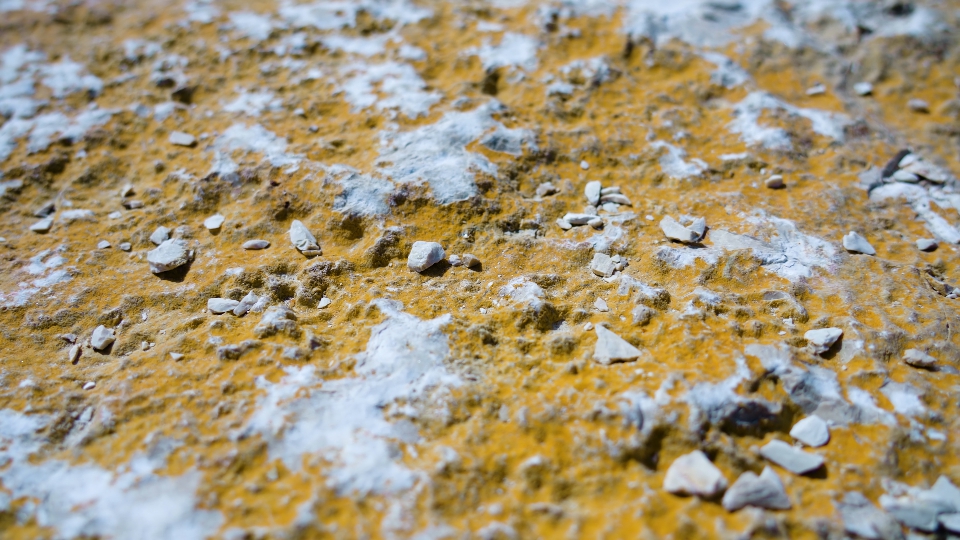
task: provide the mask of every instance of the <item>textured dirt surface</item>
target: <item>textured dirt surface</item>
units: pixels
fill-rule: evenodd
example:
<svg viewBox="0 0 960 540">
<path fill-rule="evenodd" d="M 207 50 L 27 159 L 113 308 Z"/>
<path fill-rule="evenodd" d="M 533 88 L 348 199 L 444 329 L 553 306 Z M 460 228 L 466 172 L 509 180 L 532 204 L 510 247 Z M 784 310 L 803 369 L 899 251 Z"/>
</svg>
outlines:
<svg viewBox="0 0 960 540">
<path fill-rule="evenodd" d="M 960 188 L 960 3 L 953 1 L 736 2 L 652 1 L 527 2 L 323 1 L 70 3 L 0 0 L 0 536 L 7 538 L 844 538 L 950 537 L 941 507 L 926 528 L 910 519 L 927 511 L 916 494 L 942 477 L 960 486 L 960 339 L 958 335 Z M 678 457 L 701 449 L 731 485 L 743 472 L 774 468 L 792 508 L 726 510 L 717 497 L 678 496 L 663 489 L 665 472 Z M 798 476 L 762 457 L 759 448 L 776 439 L 793 444 L 792 425 L 814 413 L 830 425 L 830 442 L 804 451 L 824 457 L 823 468 Z M 630 203 L 599 209 L 602 224 L 560 227 L 557 218 L 584 211 L 590 181 L 618 188 Z M 150 271 L 151 234 L 162 225 L 192 253 L 192 262 L 160 275 Z M 593 359 L 600 324 L 640 350 L 637 358 L 606 364 Z M 658 224 L 668 215 L 686 224 L 701 216 L 708 227 L 698 243 L 667 240 Z M 415 241 L 440 242 L 448 259 L 418 273 L 406 267 Z M 260 301 L 244 316 L 210 313 L 209 298 L 242 299 L 252 291 Z M 309 258 L 293 247 L 288 232 L 296 219 L 313 234 L 323 253 Z M 843 337 L 820 355 L 804 334 L 819 328 L 840 328 Z M 892 176 L 906 149 L 927 171 L 908 183 Z M 625 267 L 604 279 L 590 268 L 596 253 L 622 257 Z M 852 231 L 866 238 L 876 255 L 847 251 L 842 238 Z M 95 351 L 91 338 L 100 325 L 115 332 L 114 344 Z M 934 364 L 919 368 L 902 360 L 910 348 L 931 356 Z M 871 508 L 854 516 L 850 494 L 862 494 Z M 477 267 L 449 263 L 467 253 L 481 261 Z M 47 233 L 30 230 L 45 215 L 53 219 Z M 271 243 L 265 250 L 241 248 L 256 238 Z M 917 239 L 936 239 L 934 251 L 918 250 Z M 764 187 L 771 175 L 783 176 L 783 189 Z M 215 214 L 225 217 L 219 230 L 203 226 Z M 183 132 L 192 145 L 172 143 Z"/>
</svg>

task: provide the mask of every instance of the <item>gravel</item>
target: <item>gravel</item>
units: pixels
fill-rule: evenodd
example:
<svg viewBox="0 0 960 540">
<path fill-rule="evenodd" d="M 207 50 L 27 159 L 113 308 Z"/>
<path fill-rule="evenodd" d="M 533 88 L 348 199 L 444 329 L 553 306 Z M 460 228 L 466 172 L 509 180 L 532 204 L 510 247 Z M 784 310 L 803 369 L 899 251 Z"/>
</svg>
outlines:
<svg viewBox="0 0 960 540">
<path fill-rule="evenodd" d="M 231 312 L 238 306 L 240 302 L 235 300 L 222 298 L 209 298 L 207 304 L 207 309 L 214 314 L 222 314 L 227 312 Z"/>
<path fill-rule="evenodd" d="M 189 250 L 186 241 L 179 239 L 172 239 L 162 243 L 156 248 L 147 253 L 147 260 L 151 271 L 155 274 L 170 271 L 186 264 L 192 260 L 193 256 L 193 252 Z"/>
<path fill-rule="evenodd" d="M 779 477 L 768 465 L 763 470 L 759 476 L 750 471 L 744 472 L 725 493 L 722 500 L 723 507 L 728 511 L 732 512 L 747 506 L 774 510 L 791 508 L 792 504 Z"/>
<path fill-rule="evenodd" d="M 721 471 L 711 463 L 707 456 L 700 450 L 696 450 L 688 454 L 680 456 L 670 465 L 665 474 L 663 488 L 670 493 L 686 495 L 692 495 L 709 498 L 718 495 L 726 488 L 727 482 Z"/>
<path fill-rule="evenodd" d="M 797 422 L 792 428 L 790 432 L 790 436 L 804 444 L 811 447 L 820 447 L 826 444 L 830 439 L 829 429 L 825 421 L 815 415 L 811 415 Z"/>
<path fill-rule="evenodd" d="M 241 247 L 246 250 L 260 250 L 268 248 L 270 246 L 270 242 L 265 240 L 259 239 L 256 239 L 245 242 Z"/>
<path fill-rule="evenodd" d="M 843 237 L 842 242 L 844 248 L 851 252 L 869 255 L 875 255 L 876 251 L 864 237 L 855 232 L 852 231 Z"/>
<path fill-rule="evenodd" d="M 407 262 L 408 268 L 413 271 L 422 272 L 444 259 L 445 253 L 443 247 L 438 243 L 434 242 L 416 241 L 413 245 L 408 257 Z"/>
<path fill-rule="evenodd" d="M 772 440 L 759 449 L 761 456 L 770 461 L 797 475 L 805 474 L 816 470 L 823 466 L 824 460 L 821 456 L 808 453 L 780 440 Z"/>
<path fill-rule="evenodd" d="M 90 340 L 91 347 L 95 350 L 102 351 L 115 342 L 115 333 L 113 329 L 106 328 L 104 325 L 100 325 L 92 332 Z"/>
<path fill-rule="evenodd" d="M 595 329 L 597 336 L 597 340 L 593 357 L 597 362 L 605 365 L 617 362 L 634 361 L 642 354 L 641 351 L 614 333 L 601 325 L 597 325 Z"/>
<path fill-rule="evenodd" d="M 838 328 L 824 328 L 822 329 L 816 329 L 807 331 L 804 335 L 804 340 L 805 338 L 815 354 L 822 354 L 830 349 L 834 344 L 842 335 L 843 331 Z"/>
</svg>

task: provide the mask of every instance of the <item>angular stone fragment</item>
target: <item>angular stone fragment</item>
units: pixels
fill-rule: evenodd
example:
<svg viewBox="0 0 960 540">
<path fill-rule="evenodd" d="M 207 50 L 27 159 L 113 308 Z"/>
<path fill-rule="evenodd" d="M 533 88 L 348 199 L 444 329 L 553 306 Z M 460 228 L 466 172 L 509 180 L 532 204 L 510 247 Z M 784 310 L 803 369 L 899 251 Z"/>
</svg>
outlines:
<svg viewBox="0 0 960 540">
<path fill-rule="evenodd" d="M 253 239 L 255 240 L 250 240 L 242 244 L 242 248 L 246 250 L 260 250 L 268 248 L 270 246 L 270 242 L 265 240 L 259 239 Z"/>
<path fill-rule="evenodd" d="M 843 331 L 838 328 L 825 328 L 821 329 L 808 330 L 804 335 L 804 339 L 808 342 L 815 354 L 821 354 L 829 350 L 842 335 Z"/>
<path fill-rule="evenodd" d="M 772 440 L 759 449 L 762 457 L 774 463 L 795 474 L 800 475 L 808 473 L 818 469 L 824 464 L 824 460 L 821 456 L 808 453 L 779 440 Z"/>
<path fill-rule="evenodd" d="M 255 293 L 251 291 L 239 301 L 232 311 L 235 316 L 241 317 L 251 310 L 257 303 L 259 301 L 259 297 Z"/>
<path fill-rule="evenodd" d="M 601 312 L 609 312 L 609 307 L 604 299 L 598 298 L 594 304 L 595 309 Z"/>
<path fill-rule="evenodd" d="M 845 531 L 865 539 L 874 540 L 900 540 L 904 538 L 900 525 L 891 517 L 876 507 L 859 492 L 848 492 L 844 497 L 843 501 L 836 505 L 842 519 Z"/>
<path fill-rule="evenodd" d="M 601 195 L 602 186 L 600 181 L 591 181 L 586 184 L 584 192 L 589 205 L 595 206 L 599 203 Z"/>
<path fill-rule="evenodd" d="M 452 255 L 448 258 L 448 262 L 449 262 L 451 266 L 458 267 L 463 265 L 463 262 L 460 256 L 456 255 Z"/>
<path fill-rule="evenodd" d="M 168 139 L 171 144 L 179 146 L 189 147 L 193 146 L 196 142 L 196 138 L 194 136 L 184 132 L 178 131 L 172 131 Z"/>
<path fill-rule="evenodd" d="M 475 268 L 481 266 L 481 261 L 477 257 L 469 253 L 464 255 L 462 259 L 463 265 L 469 268 Z"/>
<path fill-rule="evenodd" d="M 544 182 L 537 187 L 535 191 L 537 197 L 544 197 L 555 194 L 559 191 L 552 183 L 548 182 Z"/>
<path fill-rule="evenodd" d="M 950 514 L 942 514 L 937 517 L 941 525 L 947 530 L 953 533 L 960 534 L 960 513 L 954 513 Z"/>
<path fill-rule="evenodd" d="M 324 296 L 321 299 L 318 303 L 317 309 L 323 309 L 331 305 L 332 304 L 332 300 Z"/>
<path fill-rule="evenodd" d="M 123 242 L 119 244 L 119 248 L 123 251 L 126 252 L 130 252 L 132 249 L 132 245 L 128 242 Z"/>
<path fill-rule="evenodd" d="M 107 249 L 111 247 L 111 243 L 105 240 L 100 240 L 97 245 L 97 249 Z"/>
<path fill-rule="evenodd" d="M 205 228 L 211 231 L 219 230 L 222 226 L 225 220 L 225 217 L 217 213 L 216 215 L 206 218 L 203 223 Z"/>
<path fill-rule="evenodd" d="M 747 506 L 776 510 L 792 508 L 791 502 L 779 477 L 768 465 L 763 470 L 759 476 L 750 471 L 744 472 L 725 493 L 722 500 L 723 507 L 728 511 L 732 512 Z"/>
<path fill-rule="evenodd" d="M 720 493 L 727 487 L 727 482 L 720 470 L 714 466 L 703 452 L 698 449 L 688 454 L 678 457 L 670 466 L 665 474 L 663 487 L 669 493 L 699 496 L 710 498 Z"/>
<path fill-rule="evenodd" d="M 113 329 L 109 329 L 102 325 L 100 325 L 92 332 L 90 340 L 91 347 L 95 350 L 102 351 L 111 345 L 115 340 L 115 333 Z"/>
<path fill-rule="evenodd" d="M 186 264 L 192 260 L 193 254 L 188 248 L 186 241 L 179 239 L 172 239 L 162 243 L 156 248 L 147 253 L 147 259 L 151 272 L 155 273 L 160 273 L 172 270 Z"/>
<path fill-rule="evenodd" d="M 207 304 L 207 309 L 214 314 L 220 314 L 232 311 L 239 305 L 239 301 L 222 298 L 209 298 Z"/>
<path fill-rule="evenodd" d="M 407 262 L 408 268 L 413 271 L 422 272 L 445 258 L 445 251 L 439 243 L 433 242 L 415 241 L 412 247 Z"/>
<path fill-rule="evenodd" d="M 908 349 L 904 352 L 903 361 L 908 364 L 917 367 L 922 367 L 927 368 L 935 366 L 937 362 L 936 358 L 929 355 L 918 349 Z"/>
<path fill-rule="evenodd" d="M 828 443 L 830 435 L 828 426 L 825 421 L 815 415 L 811 415 L 797 422 L 792 428 L 790 432 L 791 437 L 810 447 L 819 447 Z"/>
<path fill-rule="evenodd" d="M 938 242 L 933 239 L 919 239 L 916 241 L 916 245 L 919 250 L 926 252 L 930 252 L 935 251 L 938 247 Z"/>
<path fill-rule="evenodd" d="M 320 249 L 315 238 L 302 222 L 298 220 L 294 220 L 291 224 L 289 235 L 291 242 L 296 249 L 302 252 L 307 251 L 316 251 Z"/>
<path fill-rule="evenodd" d="M 608 255 L 601 253 L 595 253 L 590 264 L 591 271 L 596 275 L 602 277 L 609 277 L 613 276 L 616 270 L 616 263 Z"/>
<path fill-rule="evenodd" d="M 52 227 L 53 223 L 53 217 L 47 217 L 38 221 L 29 227 L 31 231 L 39 233 L 45 233 L 49 231 Z"/>
<path fill-rule="evenodd" d="M 667 238 L 685 243 L 690 243 L 697 242 L 701 237 L 704 230 L 696 231 L 692 226 L 689 228 L 682 225 L 670 216 L 666 216 L 661 220 L 660 225 L 661 230 Z M 703 226 L 705 228 L 705 221 L 701 217 L 698 222 L 702 220 Z"/>
<path fill-rule="evenodd" d="M 597 340 L 593 357 L 598 362 L 605 365 L 617 362 L 634 361 L 642 354 L 641 351 L 614 333 L 601 325 L 597 325 L 595 329 L 597 336 Z"/>
<path fill-rule="evenodd" d="M 166 227 L 162 226 L 156 229 L 149 237 L 150 241 L 156 245 L 160 245 L 161 244 L 170 238 L 170 229 Z"/>
<path fill-rule="evenodd" d="M 852 231 L 843 237 L 842 241 L 843 247 L 849 251 L 869 255 L 875 255 L 876 251 L 875 250 L 864 237 L 855 232 Z"/>
</svg>

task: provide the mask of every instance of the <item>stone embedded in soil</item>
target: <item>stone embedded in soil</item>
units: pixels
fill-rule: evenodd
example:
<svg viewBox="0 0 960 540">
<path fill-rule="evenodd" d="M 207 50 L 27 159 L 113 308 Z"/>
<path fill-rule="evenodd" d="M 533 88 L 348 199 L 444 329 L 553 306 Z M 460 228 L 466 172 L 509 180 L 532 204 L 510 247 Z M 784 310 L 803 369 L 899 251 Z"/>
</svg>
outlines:
<svg viewBox="0 0 960 540">
<path fill-rule="evenodd" d="M 106 328 L 104 325 L 100 325 L 92 332 L 90 340 L 91 347 L 95 350 L 102 351 L 111 345 L 115 340 L 115 333 L 113 329 Z"/>
<path fill-rule="evenodd" d="M 556 220 L 556 224 L 563 230 L 568 230 L 572 229 L 573 225 L 564 219 L 563 218 L 559 218 Z"/>
<path fill-rule="evenodd" d="M 870 96 L 873 92 L 873 85 L 868 82 L 858 82 L 853 85 L 853 89 L 856 94 L 860 96 Z"/>
<path fill-rule="evenodd" d="M 785 186 L 783 176 L 781 175 L 773 175 L 768 178 L 764 182 L 766 187 L 772 189 L 780 189 Z"/>
<path fill-rule="evenodd" d="M 187 242 L 181 239 L 171 239 L 162 243 L 156 248 L 147 253 L 147 259 L 151 272 L 156 274 L 166 272 L 175 269 L 188 263 L 192 260 L 192 251 L 188 249 Z"/>
<path fill-rule="evenodd" d="M 100 240 L 97 245 L 97 249 L 107 249 L 111 247 L 111 243 L 105 240 Z"/>
<path fill-rule="evenodd" d="M 443 247 L 437 242 L 416 241 L 413 245 L 407 259 L 408 268 L 413 271 L 422 272 L 444 259 L 445 253 Z"/>
<path fill-rule="evenodd" d="M 260 299 L 255 293 L 251 291 L 241 299 L 232 311 L 235 316 L 241 317 L 251 310 L 257 303 Z"/>
<path fill-rule="evenodd" d="M 638 305 L 633 308 L 631 312 L 631 316 L 633 324 L 638 325 L 644 325 L 650 322 L 656 312 L 652 309 L 643 305 Z"/>
<path fill-rule="evenodd" d="M 825 85 L 821 84 L 817 84 L 811 87 L 810 87 L 805 91 L 806 95 L 811 96 L 817 96 L 825 94 L 827 89 Z"/>
<path fill-rule="evenodd" d="M 929 103 L 924 100 L 915 98 L 909 100 L 907 104 L 908 107 L 911 111 L 921 113 L 930 113 L 930 108 Z"/>
<path fill-rule="evenodd" d="M 149 240 L 156 245 L 159 245 L 166 241 L 170 238 L 170 229 L 166 227 L 162 226 L 159 227 L 150 235 Z"/>
<path fill-rule="evenodd" d="M 207 309 L 214 314 L 222 314 L 227 312 L 231 312 L 238 306 L 240 302 L 236 300 L 221 298 L 210 298 L 207 302 Z"/>
<path fill-rule="evenodd" d="M 934 367 L 937 363 L 936 358 L 917 349 L 907 349 L 903 354 L 903 361 L 911 366 L 927 368 Z"/>
<path fill-rule="evenodd" d="M 129 252 L 132 250 L 132 246 L 133 245 L 128 242 L 123 242 L 118 245 L 119 249 L 125 252 Z"/>
<path fill-rule="evenodd" d="M 168 140 L 172 144 L 177 146 L 192 147 L 196 142 L 196 138 L 192 135 L 184 132 L 178 131 L 174 131 L 170 133 Z"/>
<path fill-rule="evenodd" d="M 294 219 L 289 230 L 289 235 L 292 245 L 298 250 L 302 252 L 311 251 L 318 251 L 320 248 L 314 236 L 301 221 Z"/>
<path fill-rule="evenodd" d="M 49 231 L 52 227 L 53 223 L 53 217 L 46 217 L 36 222 L 28 228 L 32 231 L 39 233 L 45 233 Z"/>
<path fill-rule="evenodd" d="M 242 244 L 242 248 L 246 250 L 262 250 L 267 248 L 270 246 L 270 242 L 265 240 L 259 239 L 256 239 L 247 241 Z"/>
<path fill-rule="evenodd" d="M 584 191 L 585 196 L 588 202 L 592 206 L 597 206 L 600 200 L 602 186 L 600 181 L 591 181 L 586 184 Z"/>
<path fill-rule="evenodd" d="M 263 338 L 272 336 L 278 334 L 285 334 L 295 338 L 298 331 L 297 318 L 295 313 L 291 310 L 282 306 L 270 306 L 264 313 L 260 321 L 254 328 L 254 335 L 258 338 Z"/>
<path fill-rule="evenodd" d="M 933 239 L 916 239 L 916 245 L 919 250 L 926 252 L 931 252 L 936 250 L 939 246 L 937 241 Z"/>
<path fill-rule="evenodd" d="M 759 449 L 761 456 L 770 461 L 797 475 L 802 475 L 816 470 L 823 466 L 825 460 L 820 456 L 806 452 L 782 441 L 774 439 Z"/>
<path fill-rule="evenodd" d="M 460 256 L 456 255 L 452 255 L 448 258 L 448 262 L 449 262 L 451 266 L 458 267 L 463 265 L 463 262 Z"/>
<path fill-rule="evenodd" d="M 318 303 L 317 308 L 319 309 L 323 309 L 331 305 L 333 301 L 325 296 L 321 298 L 321 299 Z"/>
<path fill-rule="evenodd" d="M 869 255 L 875 255 L 876 251 L 864 237 L 855 232 L 852 231 L 843 237 L 842 242 L 845 249 L 851 252 L 859 253 Z"/>
<path fill-rule="evenodd" d="M 825 421 L 816 415 L 812 415 L 798 421 L 792 428 L 790 432 L 790 436 L 804 444 L 811 447 L 819 447 L 825 445 L 829 440 L 829 429 Z"/>
<path fill-rule="evenodd" d="M 481 266 L 481 261 L 475 256 L 473 254 L 467 253 L 462 258 L 463 265 L 469 268 L 475 268 Z"/>
<path fill-rule="evenodd" d="M 597 339 L 593 356 L 594 360 L 602 364 L 609 364 L 617 362 L 623 362 L 635 360 L 641 356 L 642 352 L 610 330 L 601 325 L 597 325 L 595 328 Z"/>
<path fill-rule="evenodd" d="M 84 383 L 82 387 L 83 390 L 88 390 L 86 391 L 92 390 L 96 387 L 96 383 L 92 381 L 87 381 L 89 382 Z"/>
<path fill-rule="evenodd" d="M 829 350 L 842 335 L 843 331 L 838 328 L 821 328 L 807 331 L 804 335 L 804 339 L 808 342 L 815 354 L 821 354 Z"/>
<path fill-rule="evenodd" d="M 612 277 L 616 271 L 616 264 L 611 257 L 603 253 L 595 253 L 590 264 L 591 271 L 596 275 L 600 277 Z"/>
<path fill-rule="evenodd" d="M 753 471 L 745 471 L 725 493 L 722 499 L 722 506 L 728 511 L 732 512 L 747 506 L 776 510 L 790 509 L 792 505 L 780 478 L 770 467 L 766 466 L 758 477 Z"/>
<path fill-rule="evenodd" d="M 211 231 L 219 230 L 222 226 L 225 220 L 225 217 L 219 214 L 216 214 L 205 219 L 203 223 L 205 228 Z"/>
<path fill-rule="evenodd" d="M 718 495 L 726 488 L 727 482 L 723 474 L 707 457 L 702 451 L 696 450 L 688 454 L 678 457 L 667 469 L 664 479 L 663 488 L 670 493 L 682 495 L 691 495 L 708 498 Z"/>
<path fill-rule="evenodd" d="M 599 297 L 594 304 L 595 309 L 600 312 L 609 312 L 609 308 L 605 300 Z"/>
<path fill-rule="evenodd" d="M 691 243 L 696 242 L 701 238 L 702 232 L 694 230 L 693 227 L 685 227 L 670 216 L 665 216 L 660 223 L 660 227 L 665 236 L 670 239 L 685 243 Z"/>
</svg>

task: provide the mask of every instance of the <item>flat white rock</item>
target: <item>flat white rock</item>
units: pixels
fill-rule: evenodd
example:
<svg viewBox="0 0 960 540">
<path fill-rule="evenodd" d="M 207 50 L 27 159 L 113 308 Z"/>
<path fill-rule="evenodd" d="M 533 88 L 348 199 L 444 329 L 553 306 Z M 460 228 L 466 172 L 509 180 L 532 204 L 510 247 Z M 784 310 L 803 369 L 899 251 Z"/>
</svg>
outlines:
<svg viewBox="0 0 960 540">
<path fill-rule="evenodd" d="M 660 225 L 661 230 L 667 238 L 685 243 L 690 243 L 695 242 L 700 239 L 701 234 L 690 228 L 685 227 L 670 216 L 666 216 L 661 220 Z"/>
<path fill-rule="evenodd" d="M 867 96 L 873 93 L 873 85 L 868 82 L 858 82 L 853 85 L 853 89 L 855 93 L 861 96 Z"/>
<path fill-rule="evenodd" d="M 759 449 L 761 456 L 770 461 L 797 475 L 801 475 L 818 469 L 823 465 L 824 460 L 821 456 L 809 453 L 799 449 L 785 442 L 778 440 L 772 440 Z"/>
<path fill-rule="evenodd" d="M 225 220 L 225 217 L 219 214 L 206 218 L 203 223 L 206 228 L 211 231 L 220 229 L 223 224 Z"/>
<path fill-rule="evenodd" d="M 188 263 L 192 258 L 192 253 L 188 248 L 186 241 L 179 239 L 172 239 L 162 243 L 156 248 L 147 253 L 147 259 L 150 269 L 154 273 L 160 273 L 172 270 Z"/>
<path fill-rule="evenodd" d="M 601 195 L 602 186 L 600 181 L 591 181 L 586 184 L 584 192 L 588 202 L 590 205 L 595 206 L 599 203 Z"/>
<path fill-rule="evenodd" d="M 173 131 L 169 136 L 168 140 L 172 144 L 179 146 L 184 146 L 189 147 L 195 145 L 196 139 L 194 136 L 184 132 L 178 131 Z"/>
<path fill-rule="evenodd" d="M 150 241 L 156 245 L 159 245 L 170 238 L 170 229 L 166 227 L 162 226 L 156 229 L 149 237 Z"/>
<path fill-rule="evenodd" d="M 95 350 L 100 351 L 110 346 L 115 340 L 115 333 L 113 329 L 109 329 L 102 325 L 100 325 L 93 331 L 90 339 L 91 347 Z"/>
<path fill-rule="evenodd" d="M 609 308 L 605 300 L 601 298 L 599 298 L 595 301 L 594 306 L 598 311 L 603 312 L 608 312 Z"/>
<path fill-rule="evenodd" d="M 636 359 L 642 354 L 641 351 L 611 331 L 601 325 L 597 325 L 595 329 L 597 337 L 593 359 L 602 364 L 610 364 L 616 362 L 631 361 Z"/>
<path fill-rule="evenodd" d="M 237 304 L 232 311 L 235 316 L 243 316 L 255 306 L 259 300 L 259 297 L 251 291 L 243 298 Z"/>
<path fill-rule="evenodd" d="M 319 308 L 317 309 L 323 309 L 331 305 L 332 304 L 332 300 L 324 296 L 319 302 L 317 307 Z"/>
<path fill-rule="evenodd" d="M 821 354 L 830 349 L 843 333 L 842 329 L 836 328 L 825 328 L 821 329 L 808 330 L 804 335 L 804 339 L 810 344 L 815 354 Z"/>
<path fill-rule="evenodd" d="M 917 349 L 909 349 L 904 352 L 903 359 L 904 362 L 910 365 L 918 367 L 931 367 L 935 366 L 937 362 L 936 358 Z"/>
<path fill-rule="evenodd" d="M 289 235 L 291 242 L 296 249 L 302 252 L 319 250 L 320 248 L 315 238 L 302 222 L 298 220 L 294 220 L 291 224 Z"/>
<path fill-rule="evenodd" d="M 422 272 L 440 261 L 444 259 L 445 253 L 443 248 L 439 243 L 433 242 L 415 241 L 408 256 L 407 264 L 409 269 L 418 272 Z"/>
<path fill-rule="evenodd" d="M 38 221 L 29 227 L 30 231 L 41 233 L 45 233 L 49 231 L 52 227 L 53 223 L 53 216 L 47 217 Z"/>
<path fill-rule="evenodd" d="M 829 429 L 825 421 L 815 415 L 811 415 L 797 422 L 792 428 L 790 432 L 790 436 L 807 446 L 814 447 L 819 447 L 828 443 L 830 436 Z"/>
<path fill-rule="evenodd" d="M 574 226 L 581 225 L 585 225 L 591 220 L 597 216 L 595 214 L 585 213 L 566 213 L 562 219 L 565 222 L 570 224 Z"/>
<path fill-rule="evenodd" d="M 747 506 L 770 509 L 789 509 L 792 505 L 780 478 L 768 465 L 763 470 L 759 476 L 750 471 L 744 472 L 726 492 L 723 497 L 722 504 L 726 510 L 732 512 Z"/>
<path fill-rule="evenodd" d="M 98 242 L 97 247 L 99 249 L 107 249 L 111 247 L 111 243 L 105 240 L 100 240 L 102 241 Z"/>
<path fill-rule="evenodd" d="M 220 314 L 233 311 L 238 306 L 240 302 L 235 300 L 222 298 L 209 298 L 207 304 L 207 309 L 214 314 Z"/>
<path fill-rule="evenodd" d="M 876 251 L 864 237 L 855 232 L 852 231 L 843 237 L 842 241 L 843 247 L 849 251 L 869 255 L 875 255 Z"/>
<path fill-rule="evenodd" d="M 463 262 L 460 256 L 456 255 L 452 255 L 448 258 L 448 262 L 452 265 L 450 266 L 458 267 L 463 265 Z"/>
<path fill-rule="evenodd" d="M 591 271 L 596 275 L 602 277 L 611 277 L 615 273 L 617 264 L 608 255 L 601 253 L 595 253 L 590 264 Z"/>
<path fill-rule="evenodd" d="M 667 492 L 677 494 L 694 495 L 702 497 L 712 497 L 723 491 L 727 487 L 727 482 L 720 470 L 714 466 L 703 452 L 698 449 L 688 454 L 678 457 L 670 466 L 665 474 L 663 487 Z"/>
</svg>

